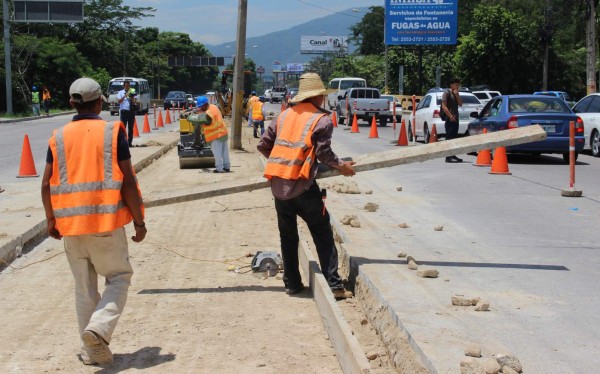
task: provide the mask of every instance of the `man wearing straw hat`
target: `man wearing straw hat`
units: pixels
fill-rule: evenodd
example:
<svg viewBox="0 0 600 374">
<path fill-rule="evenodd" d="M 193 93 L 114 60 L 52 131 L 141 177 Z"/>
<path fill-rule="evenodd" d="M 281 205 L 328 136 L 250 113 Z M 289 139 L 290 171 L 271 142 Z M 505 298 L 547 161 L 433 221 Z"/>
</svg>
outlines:
<svg viewBox="0 0 600 374">
<path fill-rule="evenodd" d="M 301 76 L 298 94 L 290 101 L 296 105 L 285 110 L 270 124 L 260 140 L 257 148 L 267 159 L 264 176 L 271 181 L 271 189 L 275 199 L 284 268 L 283 280 L 287 294 L 292 295 L 301 292 L 304 288 L 299 270 L 298 249 L 299 238 L 297 228 L 297 216 L 301 217 L 308 225 L 317 251 L 322 272 L 335 297 L 342 298 L 352 297 L 352 293 L 345 290 L 338 269 L 338 257 L 330 224 L 330 218 L 323 201 L 324 195 L 316 183 L 317 167 L 318 161 L 332 168 L 338 169 L 345 177 L 354 175 L 353 162 L 340 160 L 331 148 L 333 125 L 327 111 L 321 108 L 327 92 L 318 74 L 306 73 Z"/>
</svg>

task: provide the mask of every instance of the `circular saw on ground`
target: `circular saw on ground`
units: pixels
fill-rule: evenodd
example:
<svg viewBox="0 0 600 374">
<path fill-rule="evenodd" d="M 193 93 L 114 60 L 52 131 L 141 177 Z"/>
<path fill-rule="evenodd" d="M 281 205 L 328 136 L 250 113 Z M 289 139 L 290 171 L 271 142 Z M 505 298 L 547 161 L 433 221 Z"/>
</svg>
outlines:
<svg viewBox="0 0 600 374">
<path fill-rule="evenodd" d="M 258 251 L 252 260 L 251 267 L 254 272 L 267 272 L 274 275 L 283 268 L 283 262 L 280 254 L 276 252 L 272 251 Z"/>
</svg>

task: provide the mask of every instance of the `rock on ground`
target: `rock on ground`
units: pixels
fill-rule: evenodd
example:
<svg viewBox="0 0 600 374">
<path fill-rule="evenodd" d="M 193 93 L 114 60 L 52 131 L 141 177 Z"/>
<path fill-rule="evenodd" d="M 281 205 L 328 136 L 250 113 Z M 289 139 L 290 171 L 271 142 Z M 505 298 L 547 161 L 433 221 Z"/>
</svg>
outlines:
<svg viewBox="0 0 600 374">
<path fill-rule="evenodd" d="M 477 344 L 470 344 L 466 347 L 465 348 L 465 355 L 471 357 L 481 357 L 481 347 Z"/>
<path fill-rule="evenodd" d="M 508 367 L 512 369 L 518 373 L 522 372 L 522 365 L 519 360 L 515 355 L 507 354 L 497 354 L 495 357 L 499 365 L 503 367 Z"/>
</svg>

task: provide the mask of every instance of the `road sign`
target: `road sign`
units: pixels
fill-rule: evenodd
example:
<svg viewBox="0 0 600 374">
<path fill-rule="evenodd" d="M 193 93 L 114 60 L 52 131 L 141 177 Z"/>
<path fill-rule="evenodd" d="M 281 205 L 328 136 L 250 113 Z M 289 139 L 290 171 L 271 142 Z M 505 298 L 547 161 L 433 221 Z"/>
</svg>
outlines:
<svg viewBox="0 0 600 374">
<path fill-rule="evenodd" d="M 216 57 L 194 56 L 168 56 L 168 65 L 176 67 L 179 66 L 190 66 L 205 67 L 212 66 L 225 66 L 225 57 Z"/>
<path fill-rule="evenodd" d="M 29 0 L 25 1 L 21 0 L 14 0 L 14 22 L 42 23 L 66 23 L 83 22 L 84 18 L 84 0 Z"/>
<path fill-rule="evenodd" d="M 422 0 L 418 1 L 402 0 L 385 0 L 385 45 L 424 45 L 447 44 L 456 44 L 457 30 L 458 0 Z"/>
<path fill-rule="evenodd" d="M 259 74 L 264 74 L 265 72 L 265 68 L 262 66 L 260 66 L 256 68 L 256 72 Z"/>
</svg>

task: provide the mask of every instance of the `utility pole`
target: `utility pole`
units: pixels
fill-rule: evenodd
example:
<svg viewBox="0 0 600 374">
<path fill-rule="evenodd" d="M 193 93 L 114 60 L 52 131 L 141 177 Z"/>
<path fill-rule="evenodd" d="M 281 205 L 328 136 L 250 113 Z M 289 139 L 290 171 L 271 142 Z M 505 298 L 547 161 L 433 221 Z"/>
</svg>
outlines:
<svg viewBox="0 0 600 374">
<path fill-rule="evenodd" d="M 596 42 L 595 29 L 596 14 L 595 7 L 595 0 L 586 0 L 586 11 L 585 13 L 586 27 L 586 77 L 587 95 L 597 92 L 596 79 L 596 70 L 595 65 L 596 57 L 595 46 Z"/>
<path fill-rule="evenodd" d="M 242 114 L 244 87 L 244 74 L 245 56 L 246 34 L 247 6 L 247 0 L 239 0 L 238 5 L 238 18 L 237 33 L 236 54 L 234 70 L 233 87 L 233 94 L 232 117 L 231 129 L 232 135 L 231 149 L 242 149 L 241 133 L 242 127 Z"/>
<path fill-rule="evenodd" d="M 5 73 L 6 95 L 6 114 L 11 115 L 13 114 L 12 89 L 12 80 L 11 57 L 10 28 L 9 19 L 9 13 L 8 0 L 3 0 L 3 13 L 4 35 L 5 64 Z"/>
<path fill-rule="evenodd" d="M 543 32 L 544 50 L 543 72 L 542 83 L 542 90 L 544 91 L 548 90 L 548 82 L 549 60 L 549 50 L 550 38 L 552 34 L 550 19 L 551 15 L 550 0 L 546 0 L 545 16 Z"/>
</svg>

